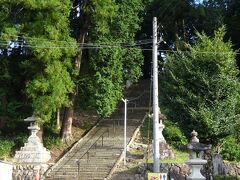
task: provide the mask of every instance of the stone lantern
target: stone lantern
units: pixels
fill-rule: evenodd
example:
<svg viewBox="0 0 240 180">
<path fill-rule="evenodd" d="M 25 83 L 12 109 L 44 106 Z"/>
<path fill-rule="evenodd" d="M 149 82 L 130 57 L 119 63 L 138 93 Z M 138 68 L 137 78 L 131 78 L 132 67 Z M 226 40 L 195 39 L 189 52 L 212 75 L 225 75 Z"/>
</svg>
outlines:
<svg viewBox="0 0 240 180">
<path fill-rule="evenodd" d="M 33 178 L 37 179 L 40 178 L 44 171 L 48 168 L 47 163 L 51 157 L 50 155 L 50 151 L 49 151 L 45 148 L 41 142 L 40 138 L 37 135 L 37 133 L 40 129 L 36 123 L 37 118 L 33 114 L 32 116 L 25 119 L 23 120 L 26 122 L 30 122 L 30 126 L 28 128 L 31 132 L 31 134 L 28 139 L 26 144 L 25 142 L 24 147 L 21 147 L 20 151 L 16 151 L 16 153 L 13 160 L 14 160 L 13 179 L 29 178 Z"/>
<path fill-rule="evenodd" d="M 192 170 L 190 174 L 187 178 L 187 180 L 205 180 L 206 178 L 202 175 L 200 171 L 204 164 L 205 165 L 207 162 L 207 160 L 202 159 L 204 152 L 211 149 L 211 145 L 207 145 L 205 144 L 199 143 L 199 139 L 197 137 L 198 134 L 194 129 L 191 134 L 192 137 L 189 143 L 184 147 L 188 150 L 189 154 L 189 161 L 188 159 L 185 163 L 191 166 Z"/>
</svg>

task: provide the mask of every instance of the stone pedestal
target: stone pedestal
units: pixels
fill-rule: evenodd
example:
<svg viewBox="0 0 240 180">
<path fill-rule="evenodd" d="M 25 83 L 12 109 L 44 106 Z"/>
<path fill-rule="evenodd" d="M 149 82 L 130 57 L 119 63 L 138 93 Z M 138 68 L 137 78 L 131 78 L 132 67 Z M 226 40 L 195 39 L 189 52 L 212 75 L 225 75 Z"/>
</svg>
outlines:
<svg viewBox="0 0 240 180">
<path fill-rule="evenodd" d="M 37 134 L 40 128 L 35 124 L 36 119 L 35 115 L 30 117 L 24 120 L 30 122 L 30 126 L 27 128 L 31 131 L 31 135 L 28 139 L 27 143 L 25 143 L 24 147 L 21 147 L 20 151 L 16 151 L 16 153 L 14 157 L 14 163 L 13 175 L 13 179 L 26 178 L 30 179 L 33 178 L 40 179 L 43 174 L 48 167 L 46 163 L 51 158 L 50 153 L 43 145 L 40 140 Z"/>
<path fill-rule="evenodd" d="M 189 176 L 188 175 L 187 180 L 205 180 L 206 178 L 202 175 L 200 171 L 204 164 L 205 165 L 207 162 L 207 160 L 199 159 L 201 158 L 194 158 L 196 159 L 191 159 L 185 162 L 187 164 L 191 166 L 191 172 Z"/>
</svg>

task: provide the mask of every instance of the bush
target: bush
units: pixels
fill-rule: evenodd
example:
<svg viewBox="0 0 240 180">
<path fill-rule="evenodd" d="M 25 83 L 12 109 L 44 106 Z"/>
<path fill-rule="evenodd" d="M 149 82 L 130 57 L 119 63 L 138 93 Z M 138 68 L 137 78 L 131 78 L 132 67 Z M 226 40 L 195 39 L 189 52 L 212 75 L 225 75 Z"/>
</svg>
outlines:
<svg viewBox="0 0 240 180">
<path fill-rule="evenodd" d="M 213 179 L 216 180 L 239 180 L 239 178 L 238 177 L 228 176 L 214 176 Z"/>
<path fill-rule="evenodd" d="M 48 123 L 45 123 L 43 129 L 44 134 L 43 138 L 43 142 L 44 146 L 48 149 L 50 149 L 54 146 L 56 145 L 59 146 L 62 144 L 62 140 L 61 139 L 59 136 L 59 132 L 58 131 L 55 127 L 55 126 Z"/>
<path fill-rule="evenodd" d="M 223 159 L 231 161 L 240 161 L 240 145 L 237 141 L 237 139 L 230 135 L 231 136 L 228 136 L 220 140 L 220 143 L 217 145 L 221 148 L 220 150 L 222 151 L 220 152 L 223 158 Z"/>
<path fill-rule="evenodd" d="M 0 159 L 5 159 L 11 156 L 15 151 L 16 150 L 23 146 L 26 141 L 27 143 L 27 135 L 23 134 L 19 134 L 14 138 L 4 137 L 0 137 Z"/>
<path fill-rule="evenodd" d="M 27 142 L 27 140 L 28 136 L 25 134 L 18 134 L 14 139 L 14 149 L 21 149 L 19 148 L 25 145 L 23 144 Z"/>
<path fill-rule="evenodd" d="M 0 159 L 7 159 L 5 158 L 10 157 L 11 152 L 13 147 L 14 147 L 14 141 L 12 139 L 0 138 Z"/>
<path fill-rule="evenodd" d="M 182 146 L 186 144 L 188 143 L 186 142 L 188 142 L 186 138 L 179 127 L 178 126 L 178 125 L 170 121 L 166 121 L 165 122 L 164 121 L 165 127 L 163 131 L 163 134 L 167 142 L 171 145 L 177 149 L 181 149 Z"/>
<path fill-rule="evenodd" d="M 53 146 L 58 145 L 56 146 L 61 146 L 62 142 L 60 137 L 48 136 L 47 136 L 43 138 L 43 142 L 44 146 L 48 149 L 51 149 Z"/>
</svg>

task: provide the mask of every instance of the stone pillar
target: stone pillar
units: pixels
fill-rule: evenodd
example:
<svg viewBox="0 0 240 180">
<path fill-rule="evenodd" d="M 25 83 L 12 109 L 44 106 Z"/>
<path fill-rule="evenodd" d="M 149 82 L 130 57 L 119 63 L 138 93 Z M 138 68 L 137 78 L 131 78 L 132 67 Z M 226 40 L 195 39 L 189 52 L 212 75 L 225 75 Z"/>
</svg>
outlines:
<svg viewBox="0 0 240 180">
<path fill-rule="evenodd" d="M 37 134 L 40 128 L 35 123 L 37 119 L 34 115 L 32 116 L 27 118 L 23 121 L 30 122 L 30 126 L 28 128 L 31 132 L 31 134 L 28 139 L 27 143 L 25 143 L 24 147 L 21 147 L 20 151 L 16 151 L 16 153 L 14 157 L 13 180 L 24 179 L 32 179 L 37 180 L 42 179 L 42 174 L 46 171 L 48 167 L 47 163 L 51 157 L 49 152 L 43 145 Z"/>
</svg>

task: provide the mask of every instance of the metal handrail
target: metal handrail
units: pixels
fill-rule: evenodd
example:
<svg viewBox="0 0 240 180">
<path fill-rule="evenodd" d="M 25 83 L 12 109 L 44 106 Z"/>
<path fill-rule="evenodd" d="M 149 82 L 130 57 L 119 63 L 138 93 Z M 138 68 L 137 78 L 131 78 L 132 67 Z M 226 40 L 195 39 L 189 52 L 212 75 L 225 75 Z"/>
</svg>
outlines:
<svg viewBox="0 0 240 180">
<path fill-rule="evenodd" d="M 102 139 L 102 147 L 103 145 L 103 140 L 104 134 L 108 133 L 108 138 L 109 136 L 109 127 L 107 130 L 100 135 L 97 139 L 87 150 L 81 157 L 76 160 L 76 162 L 78 166 L 78 178 L 80 175 L 80 159 L 82 159 L 86 154 L 87 156 L 87 162 L 89 162 L 89 152 L 92 148 L 93 147 L 95 146 L 95 150 L 96 148 L 97 143 L 101 137 Z"/>
<path fill-rule="evenodd" d="M 97 140 L 97 141 L 96 141 L 92 144 L 96 144 L 96 143 L 107 131 L 108 133 L 108 137 L 109 135 L 109 129 L 108 129 L 102 133 Z M 90 147 L 91 149 L 93 145 L 91 145 L 84 154 L 85 155 L 90 149 Z M 88 143 L 89 142 L 91 138 L 90 137 L 87 141 L 87 142 L 84 143 L 84 145 Z M 94 134 L 94 135 L 90 136 L 92 137 L 96 134 L 97 134 L 97 132 L 101 129 L 97 130 Z M 57 168 L 59 169 L 55 172 L 57 172 L 62 168 Z M 62 166 L 61 164 L 61 167 L 65 166 L 63 165 L 66 164 L 65 162 Z M 78 152 L 73 153 L 75 154 Z M 72 155 L 71 157 L 73 157 Z M 81 157 L 82 159 L 82 156 Z"/>
<path fill-rule="evenodd" d="M 102 147 L 103 145 L 103 135 L 106 133 L 108 133 L 108 138 L 109 136 L 109 127 L 107 130 L 100 135 L 97 139 L 87 150 L 80 158 L 77 159 L 79 160 L 87 154 L 90 149 L 92 149 L 92 147 L 96 145 L 98 140 L 101 138 L 102 138 Z"/>
</svg>

